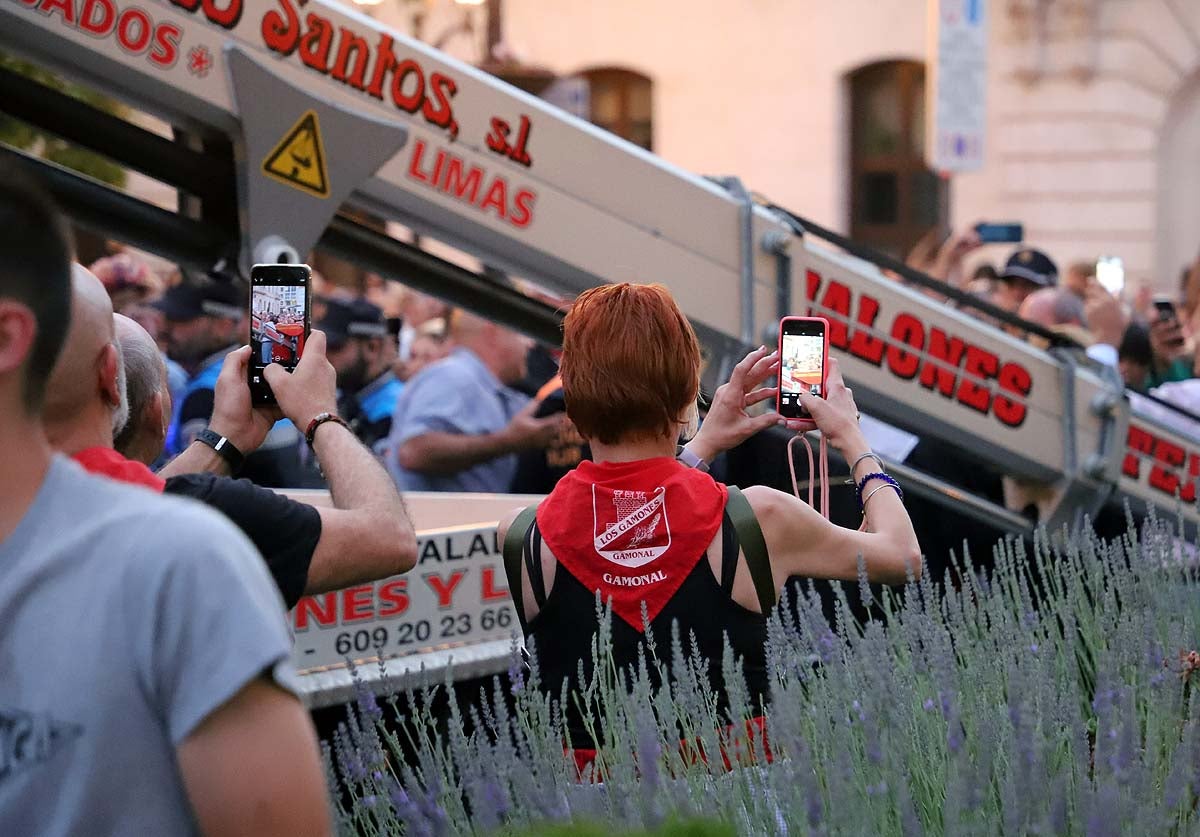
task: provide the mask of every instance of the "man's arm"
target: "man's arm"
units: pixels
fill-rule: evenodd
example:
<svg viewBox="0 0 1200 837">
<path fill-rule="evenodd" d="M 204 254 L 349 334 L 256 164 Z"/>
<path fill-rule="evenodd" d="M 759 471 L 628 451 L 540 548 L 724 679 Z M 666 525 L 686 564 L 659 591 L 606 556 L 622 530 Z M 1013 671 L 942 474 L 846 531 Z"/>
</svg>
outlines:
<svg viewBox="0 0 1200 837">
<path fill-rule="evenodd" d="M 530 402 L 512 418 L 507 426 L 495 432 L 482 434 L 459 434 L 440 431 L 428 431 L 408 439 L 399 446 L 395 454 L 400 465 L 408 471 L 438 475 L 454 474 L 504 455 L 549 445 L 565 419 L 563 413 L 540 418 L 534 417 L 538 402 Z"/>
<path fill-rule="evenodd" d="M 205 718 L 175 749 L 183 781 L 202 833 L 210 835 L 280 835 L 327 835 L 332 833 L 323 772 L 313 728 L 300 701 L 261 676 L 245 685 L 236 695 Z"/>
<path fill-rule="evenodd" d="M 314 451 L 326 477 L 335 508 L 321 508 L 322 530 L 309 570 L 306 593 L 323 592 L 406 572 L 416 564 L 416 534 L 403 502 L 389 475 L 375 457 L 349 430 L 331 421 L 319 426 L 313 440 Z M 274 363 L 263 371 L 284 414 L 304 433 L 313 418 L 323 412 L 336 413 L 336 373 L 325 356 L 325 336 L 315 329 L 309 336 L 302 359 L 291 375 Z"/>
<path fill-rule="evenodd" d="M 333 590 L 409 571 L 416 564 L 417 548 L 415 531 L 402 499 L 389 475 L 373 454 L 346 428 L 331 421 L 319 426 L 314 438 L 314 451 L 325 475 L 335 507 L 317 508 L 322 520 L 322 534 L 313 556 L 305 592 L 311 594 Z"/>
</svg>

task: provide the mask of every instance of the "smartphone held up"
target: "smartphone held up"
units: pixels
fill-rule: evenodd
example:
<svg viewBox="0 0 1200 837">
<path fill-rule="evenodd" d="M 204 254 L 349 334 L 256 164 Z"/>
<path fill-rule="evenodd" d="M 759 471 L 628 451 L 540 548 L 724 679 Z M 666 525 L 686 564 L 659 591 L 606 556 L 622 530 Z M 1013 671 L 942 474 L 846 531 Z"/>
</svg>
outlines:
<svg viewBox="0 0 1200 837">
<path fill-rule="evenodd" d="M 805 392 L 820 397 L 825 397 L 828 360 L 828 323 L 824 318 L 804 317 L 786 317 L 781 320 L 779 331 L 780 381 L 776 410 L 785 418 L 811 422 L 811 417 L 800 401 L 799 392 Z"/>
<path fill-rule="evenodd" d="M 248 382 L 254 404 L 272 404 L 276 401 L 264 376 L 265 367 L 275 362 L 291 373 L 301 358 L 310 327 L 310 288 L 311 270 L 308 265 L 285 264 L 260 264 L 253 267 L 251 273 L 250 316 L 251 328 L 250 342 L 251 354 L 248 372 Z"/>
</svg>

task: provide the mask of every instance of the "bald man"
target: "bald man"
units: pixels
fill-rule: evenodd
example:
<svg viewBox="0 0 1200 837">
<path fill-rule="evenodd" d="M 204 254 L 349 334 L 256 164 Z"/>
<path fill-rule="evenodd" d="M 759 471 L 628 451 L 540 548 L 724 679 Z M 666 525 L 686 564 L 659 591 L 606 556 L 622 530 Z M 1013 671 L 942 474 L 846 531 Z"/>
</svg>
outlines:
<svg viewBox="0 0 1200 837">
<path fill-rule="evenodd" d="M 518 451 L 544 448 L 554 440 L 566 417 L 562 413 L 543 418 L 534 417 L 538 405 L 511 387 L 526 375 L 526 357 L 533 344 L 529 338 L 464 311 L 455 311 L 450 324 L 450 338 L 454 349 L 447 358 L 429 365 L 408 382 L 397 403 L 385 452 L 388 469 L 402 491 L 508 492 L 516 472 Z"/>
<path fill-rule="evenodd" d="M 6 452 L 0 459 L 0 625 L 0 661 L 0 729 L 11 731 L 0 771 L 0 834 L 329 834 L 328 801 L 312 722 L 295 696 L 289 636 L 281 601 L 248 541 L 228 521 L 200 506 L 88 474 L 51 449 L 49 439 L 73 446 L 109 446 L 120 406 L 119 361 L 107 299 L 96 277 L 70 266 L 65 226 L 46 198 L 11 172 L 0 170 L 0 438 Z"/>
<path fill-rule="evenodd" d="M 1087 301 L 1066 288 L 1046 288 L 1033 292 L 1022 303 L 1019 309 L 1020 316 L 1073 339 L 1085 346 L 1087 356 L 1098 363 L 1115 369 L 1119 368 L 1118 346 L 1125 326 L 1119 303 L 1094 281 L 1087 291 Z M 1044 348 L 1044 340 L 1031 338 L 1032 342 Z"/>
<path fill-rule="evenodd" d="M 97 446 L 112 447 L 113 437 L 124 425 L 128 417 L 128 407 L 124 400 L 125 382 L 121 354 L 115 338 L 111 301 L 101 282 L 81 265 L 75 264 L 72 268 L 72 317 L 65 346 L 47 386 L 44 420 L 48 436 L 54 448 L 77 450 Z"/>
</svg>

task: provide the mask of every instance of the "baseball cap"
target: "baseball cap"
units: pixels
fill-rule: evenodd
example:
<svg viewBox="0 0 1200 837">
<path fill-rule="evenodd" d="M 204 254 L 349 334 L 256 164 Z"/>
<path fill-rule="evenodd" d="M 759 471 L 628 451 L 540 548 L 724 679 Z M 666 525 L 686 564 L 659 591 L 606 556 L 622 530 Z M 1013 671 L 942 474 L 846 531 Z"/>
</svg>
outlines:
<svg viewBox="0 0 1200 837">
<path fill-rule="evenodd" d="M 1058 280 L 1058 272 L 1056 264 L 1044 253 L 1034 248 L 1020 248 L 1011 255 L 999 276 L 1000 280 L 1009 279 L 1024 279 L 1042 287 L 1050 287 L 1056 285 Z"/>
<path fill-rule="evenodd" d="M 170 288 L 153 306 L 163 312 L 168 320 L 184 322 L 204 316 L 238 319 L 244 315 L 242 294 L 232 284 L 209 280 L 195 282 L 186 281 Z"/>
<path fill-rule="evenodd" d="M 365 300 L 348 301 L 336 299 L 328 299 L 324 316 L 315 326 L 324 332 L 329 343 L 335 345 L 344 343 L 352 337 L 372 338 L 377 337 L 386 337 L 388 333 L 387 323 L 381 308 Z"/>
</svg>

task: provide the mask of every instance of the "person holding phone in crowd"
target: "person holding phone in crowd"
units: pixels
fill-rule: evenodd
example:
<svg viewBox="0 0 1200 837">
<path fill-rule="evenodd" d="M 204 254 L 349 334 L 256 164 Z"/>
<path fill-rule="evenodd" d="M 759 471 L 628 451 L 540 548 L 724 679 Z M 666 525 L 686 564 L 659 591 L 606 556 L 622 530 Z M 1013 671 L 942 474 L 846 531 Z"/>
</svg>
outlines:
<svg viewBox="0 0 1200 837">
<path fill-rule="evenodd" d="M 544 687 L 556 697 L 565 681 L 572 692 L 590 675 L 592 638 L 598 628 L 595 598 L 613 602 L 612 650 L 618 668 L 636 664 L 647 624 L 659 648 L 670 647 L 672 621 L 682 637 L 694 637 L 698 654 L 710 661 L 709 678 L 716 693 L 724 691 L 720 664 L 725 636 L 744 663 L 749 694 L 759 706 L 769 697 L 765 655 L 767 616 L 763 609 L 762 571 L 748 565 L 748 552 L 731 520 L 730 492 L 706 473 L 706 462 L 758 431 L 785 420 L 775 412 L 751 417 L 745 408 L 777 395 L 760 383 L 780 370 L 778 355 L 763 348 L 747 356 L 718 391 L 702 429 L 680 454 L 693 468 L 676 459 L 678 439 L 695 423 L 701 361 L 699 344 L 691 326 L 666 289 L 658 285 L 611 284 L 584 291 L 566 314 L 561 371 L 567 414 L 590 447 L 594 461 L 584 461 L 560 481 L 526 525 L 530 512 L 522 509 L 500 521 L 499 537 L 507 541 L 506 566 L 523 629 L 536 651 Z M 869 580 L 896 583 L 921 572 L 921 550 L 897 488 L 864 440 L 853 396 L 830 358 L 825 399 L 800 391 L 802 403 L 830 444 L 847 458 L 864 499 L 865 526 L 857 530 L 836 526 L 798 498 L 767 487 L 751 486 L 743 492 L 765 545 L 768 595 L 772 604 L 787 578 L 855 579 L 861 558 Z M 567 726 L 581 769 L 594 746 L 584 708 L 566 706 Z M 514 569 L 509 546 L 521 543 L 520 566 Z"/>
</svg>

